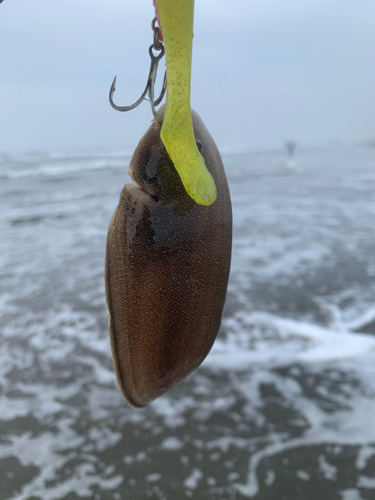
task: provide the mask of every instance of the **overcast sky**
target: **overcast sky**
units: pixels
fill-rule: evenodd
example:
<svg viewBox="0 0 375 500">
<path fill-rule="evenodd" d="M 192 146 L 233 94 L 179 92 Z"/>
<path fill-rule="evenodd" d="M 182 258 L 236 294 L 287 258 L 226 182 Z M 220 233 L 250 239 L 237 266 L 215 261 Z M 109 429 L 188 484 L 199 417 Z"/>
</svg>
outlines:
<svg viewBox="0 0 375 500">
<path fill-rule="evenodd" d="M 371 0 L 229 0 L 196 0 L 192 88 L 192 106 L 201 116 L 221 149 L 251 149 L 281 147 L 286 139 L 293 138 L 300 144 L 323 144 L 338 140 L 349 143 L 375 139 L 375 2 Z M 130 113 L 118 113 L 108 105 L 108 93 L 114 74 L 118 75 L 115 102 L 125 106 L 136 100 L 144 88 L 149 68 L 148 48 L 152 41 L 151 21 L 154 14 L 151 0 L 4 0 L 0 7 L 0 151 L 81 147 L 87 148 L 102 147 L 132 151 L 153 117 L 147 101 Z"/>
</svg>

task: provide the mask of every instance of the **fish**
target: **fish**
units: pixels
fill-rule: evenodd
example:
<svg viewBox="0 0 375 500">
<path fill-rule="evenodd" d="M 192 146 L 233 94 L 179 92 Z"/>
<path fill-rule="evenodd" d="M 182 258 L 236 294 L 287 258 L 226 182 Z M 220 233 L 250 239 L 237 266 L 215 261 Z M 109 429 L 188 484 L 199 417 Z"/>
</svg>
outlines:
<svg viewBox="0 0 375 500">
<path fill-rule="evenodd" d="M 209 206 L 202 206 L 189 196 L 161 139 L 165 106 L 157 112 L 151 125 L 136 148 L 129 165 L 129 173 L 133 184 L 125 184 L 121 192 L 119 203 L 110 222 L 106 244 L 105 275 L 106 298 L 112 354 L 118 385 L 127 403 L 136 408 L 142 408 L 164 394 L 194 371 L 203 361 L 211 349 L 220 328 L 230 272 L 232 237 L 232 213 L 230 195 L 222 160 L 218 148 L 198 114 L 192 110 L 193 131 L 197 146 L 216 185 L 217 200 Z"/>
</svg>

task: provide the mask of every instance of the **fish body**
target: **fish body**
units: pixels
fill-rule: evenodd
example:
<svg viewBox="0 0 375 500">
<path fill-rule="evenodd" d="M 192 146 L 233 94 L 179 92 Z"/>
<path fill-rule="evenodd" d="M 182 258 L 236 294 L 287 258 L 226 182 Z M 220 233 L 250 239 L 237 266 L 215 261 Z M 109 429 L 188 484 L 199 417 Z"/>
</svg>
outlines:
<svg viewBox="0 0 375 500">
<path fill-rule="evenodd" d="M 215 182 L 217 193 L 217 200 L 210 206 L 199 205 L 188 195 L 160 137 L 164 113 L 162 108 L 137 147 L 130 163 L 129 172 L 134 184 L 124 186 L 119 203 L 110 223 L 107 240 L 105 271 L 107 305 L 112 352 L 118 384 L 126 402 L 135 407 L 143 407 L 166 392 L 198 367 L 211 349 L 220 327 L 230 268 L 232 235 L 232 215 L 229 191 L 221 158 L 215 143 L 197 113 L 192 112 L 194 135 L 207 167 Z"/>
</svg>

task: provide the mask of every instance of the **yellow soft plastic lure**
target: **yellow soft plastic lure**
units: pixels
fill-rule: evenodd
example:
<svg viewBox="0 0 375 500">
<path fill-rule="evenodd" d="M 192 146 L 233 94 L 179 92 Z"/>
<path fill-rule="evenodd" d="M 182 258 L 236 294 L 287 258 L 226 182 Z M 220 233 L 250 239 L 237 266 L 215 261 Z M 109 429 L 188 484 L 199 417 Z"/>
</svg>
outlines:
<svg viewBox="0 0 375 500">
<path fill-rule="evenodd" d="M 217 195 L 214 179 L 208 171 L 203 158 L 198 149 L 194 136 L 190 103 L 191 70 L 194 10 L 194 0 L 156 0 L 156 5 L 159 15 L 165 49 L 167 73 L 167 95 L 166 106 L 163 124 L 161 131 L 161 138 L 189 196 L 199 204 L 207 206 L 215 202 Z"/>
</svg>

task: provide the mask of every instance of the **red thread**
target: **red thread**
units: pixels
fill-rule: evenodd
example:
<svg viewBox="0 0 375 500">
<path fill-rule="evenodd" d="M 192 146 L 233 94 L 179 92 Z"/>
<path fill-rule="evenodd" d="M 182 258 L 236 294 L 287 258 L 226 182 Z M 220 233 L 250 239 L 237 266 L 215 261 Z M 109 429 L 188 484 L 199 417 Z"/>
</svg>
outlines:
<svg viewBox="0 0 375 500">
<path fill-rule="evenodd" d="M 161 28 L 161 24 L 159 14 L 156 7 L 156 0 L 153 0 L 153 3 L 155 10 L 156 15 L 159 28 L 159 30 L 158 37 L 159 41 L 163 41 L 163 36 Z"/>
</svg>

